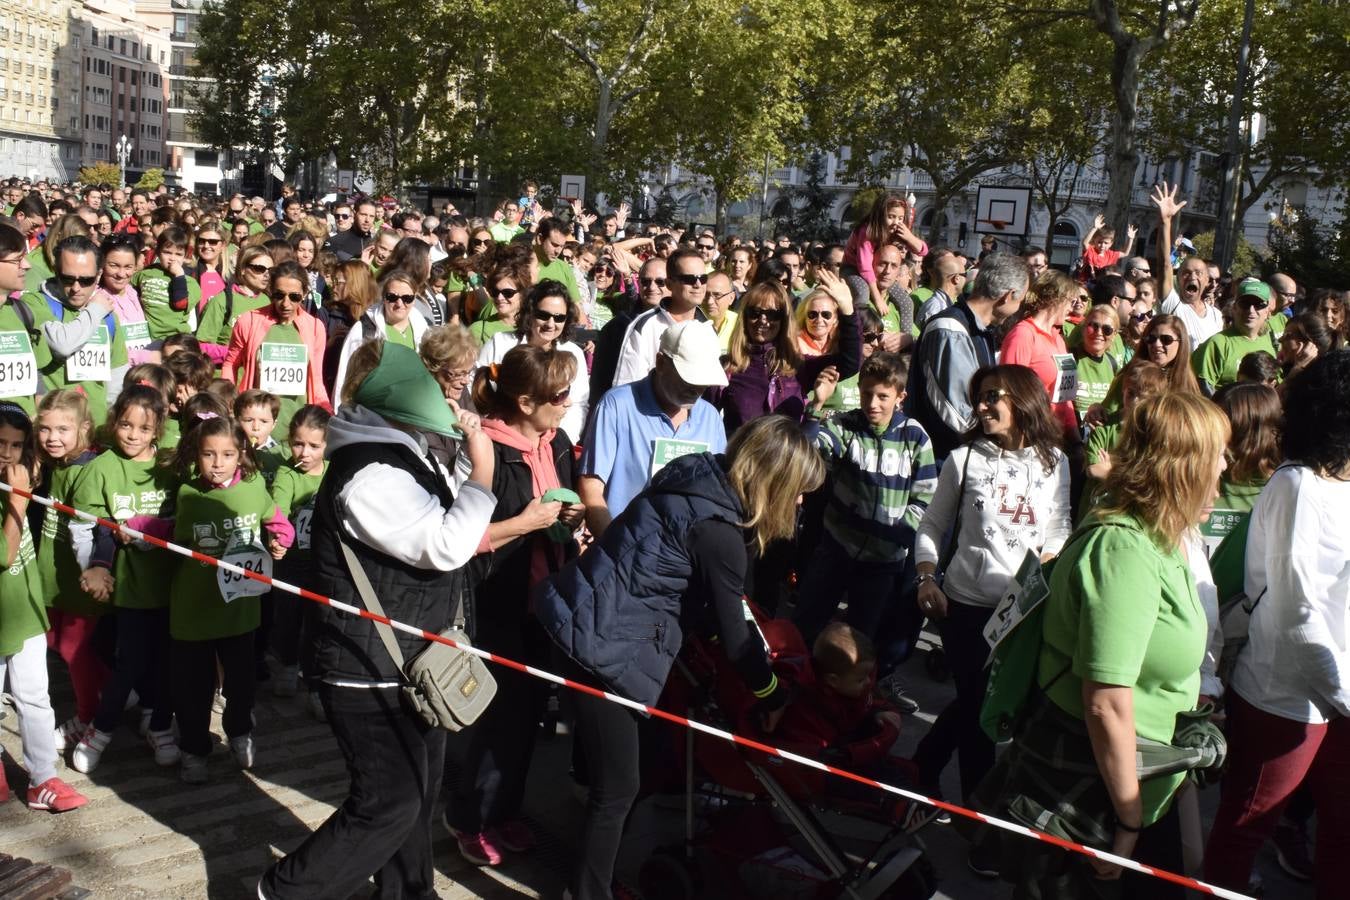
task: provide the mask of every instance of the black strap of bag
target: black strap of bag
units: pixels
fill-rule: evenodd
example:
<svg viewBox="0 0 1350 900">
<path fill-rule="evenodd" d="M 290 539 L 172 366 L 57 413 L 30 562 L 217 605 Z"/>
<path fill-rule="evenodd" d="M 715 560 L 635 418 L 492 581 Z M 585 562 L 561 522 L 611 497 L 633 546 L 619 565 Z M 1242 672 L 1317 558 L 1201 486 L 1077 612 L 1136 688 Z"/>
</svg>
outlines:
<svg viewBox="0 0 1350 900">
<path fill-rule="evenodd" d="M 948 567 L 958 548 L 968 469 L 971 456 L 974 452 L 974 444 L 966 446 L 967 453 L 962 466 L 955 520 L 948 543 L 939 561 L 938 571 L 945 574 Z"/>
</svg>

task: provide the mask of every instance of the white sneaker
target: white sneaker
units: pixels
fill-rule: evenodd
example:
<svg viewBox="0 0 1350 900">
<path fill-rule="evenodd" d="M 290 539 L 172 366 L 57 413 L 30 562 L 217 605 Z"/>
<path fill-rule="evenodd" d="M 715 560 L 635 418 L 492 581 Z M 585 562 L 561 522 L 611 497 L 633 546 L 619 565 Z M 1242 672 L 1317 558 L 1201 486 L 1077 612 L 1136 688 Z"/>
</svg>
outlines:
<svg viewBox="0 0 1350 900">
<path fill-rule="evenodd" d="M 250 733 L 229 739 L 230 748 L 239 767 L 248 770 L 254 765 L 255 757 L 255 748 L 253 739 Z"/>
<path fill-rule="evenodd" d="M 272 692 L 275 697 L 289 698 L 297 695 L 299 678 L 299 666 L 284 666 L 274 677 L 272 681 Z"/>
<path fill-rule="evenodd" d="M 59 756 L 75 746 L 88 729 L 90 723 L 84 722 L 77 717 L 73 717 L 57 726 L 55 733 L 56 750 Z"/>
<path fill-rule="evenodd" d="M 72 767 L 78 772 L 88 774 L 96 769 L 103 753 L 107 748 L 111 740 L 112 734 L 101 731 L 90 725 L 72 752 Z"/>
<path fill-rule="evenodd" d="M 180 779 L 184 782 L 190 784 L 203 784 L 208 780 L 207 761 L 209 757 L 186 753 L 181 753 Z"/>
<path fill-rule="evenodd" d="M 161 731 L 148 731 L 146 735 L 146 742 L 153 751 L 156 764 L 163 767 L 173 766 L 179 763 L 182 754 L 176 742 L 175 736 L 172 728 Z"/>
</svg>

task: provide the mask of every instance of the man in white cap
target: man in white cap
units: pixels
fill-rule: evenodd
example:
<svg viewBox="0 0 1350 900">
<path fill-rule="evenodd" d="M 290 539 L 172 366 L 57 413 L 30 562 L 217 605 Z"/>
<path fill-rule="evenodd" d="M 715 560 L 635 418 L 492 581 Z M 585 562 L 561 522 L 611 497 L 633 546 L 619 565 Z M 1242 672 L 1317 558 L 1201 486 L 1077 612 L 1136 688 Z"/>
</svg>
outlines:
<svg viewBox="0 0 1350 900">
<path fill-rule="evenodd" d="M 645 378 L 610 389 L 596 407 L 582 444 L 584 448 L 580 463 L 579 493 L 587 508 L 586 523 L 596 538 L 645 486 L 653 475 L 672 460 L 686 454 L 725 451 L 726 433 L 719 413 L 702 396 L 708 387 L 727 385 L 727 377 L 720 360 L 720 346 L 716 334 L 706 323 L 690 320 L 671 324 L 661 335 L 654 366 Z"/>
</svg>

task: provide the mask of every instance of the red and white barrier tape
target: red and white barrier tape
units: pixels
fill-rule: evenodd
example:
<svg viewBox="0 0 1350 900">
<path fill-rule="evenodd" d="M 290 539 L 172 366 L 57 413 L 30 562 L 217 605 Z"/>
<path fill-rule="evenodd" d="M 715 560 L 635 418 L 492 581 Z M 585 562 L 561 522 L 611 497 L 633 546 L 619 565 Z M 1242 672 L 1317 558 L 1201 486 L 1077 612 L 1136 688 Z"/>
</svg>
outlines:
<svg viewBox="0 0 1350 900">
<path fill-rule="evenodd" d="M 0 491 L 13 493 L 72 517 L 107 527 L 171 552 L 214 566 L 344 612 L 386 624 L 400 631 L 455 647 L 497 664 L 685 727 L 710 736 L 889 793 L 908 800 L 936 807 L 957 815 L 1147 875 L 1171 882 L 1207 895 L 1236 900 L 1254 900 L 1246 895 L 1035 830 L 950 803 L 906 790 L 797 754 L 601 690 L 472 646 L 461 645 L 445 637 L 332 599 L 277 579 L 268 577 L 136 530 L 111 520 L 104 519 L 0 481 Z"/>
</svg>

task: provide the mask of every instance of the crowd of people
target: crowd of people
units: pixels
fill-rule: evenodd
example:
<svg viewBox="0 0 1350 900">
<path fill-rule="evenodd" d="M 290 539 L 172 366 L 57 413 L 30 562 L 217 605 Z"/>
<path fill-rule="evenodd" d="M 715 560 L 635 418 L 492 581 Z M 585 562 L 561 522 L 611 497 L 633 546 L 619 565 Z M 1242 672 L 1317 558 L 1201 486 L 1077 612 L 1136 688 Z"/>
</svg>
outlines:
<svg viewBox="0 0 1350 900">
<path fill-rule="evenodd" d="M 435 633 L 459 626 L 486 649 L 654 705 L 688 636 L 711 638 L 754 700 L 754 725 L 772 739 L 898 779 L 932 797 L 955 758 L 963 804 L 1239 890 L 1252 890 L 1255 853 L 1274 838 L 1282 868 L 1332 898 L 1350 837 L 1350 566 L 1350 291 L 1301 284 L 1287 274 L 1224 273 L 1176 230 L 1185 201 L 1165 183 L 1153 191 L 1159 234 L 1154 258 L 1132 255 L 1099 220 L 1071 271 L 1052 269 L 1043 249 L 930 247 L 914 233 L 912 199 L 886 192 L 842 244 L 764 241 L 630 222 L 626 205 L 602 217 L 580 203 L 547 207 L 531 181 L 484 219 L 363 198 L 306 203 L 288 185 L 279 201 L 10 181 L 0 231 L 0 461 L 6 484 L 358 606 L 375 596 L 389 617 Z M 0 547 L 0 675 L 19 719 L 29 808 L 67 813 L 88 801 L 60 777 L 59 762 L 92 773 L 113 742 L 144 740 L 148 764 L 175 768 L 190 786 L 225 775 L 211 753 L 215 712 L 235 767 L 253 767 L 256 691 L 298 698 L 333 730 L 352 779 L 349 797 L 298 849 L 263 874 L 259 898 L 348 897 L 374 876 L 382 897 L 435 897 L 431 846 L 439 809 L 465 860 L 491 867 L 536 845 L 521 808 L 548 689 L 522 672 L 495 670 L 496 696 L 467 732 L 463 778 L 443 792 L 446 737 L 400 700 L 421 639 L 349 616 L 6 493 Z M 584 694 L 566 703 L 576 741 L 573 775 L 589 792 L 569 897 L 617 897 L 613 865 L 642 779 L 642 716 Z M 969 866 L 1038 897 L 1164 896 L 1179 888 L 1051 848 L 1042 853 L 975 835 Z M 993 612 L 1037 572 L 1049 582 L 1025 706 L 1001 751 L 983 724 Z M 918 727 L 900 672 L 928 623 L 956 692 L 908 759 L 891 758 L 899 728 Z M 1199 718 L 1227 766 L 1140 773 L 1136 745 L 1172 745 Z M 808 651 L 810 677 L 791 684 L 763 641 L 757 615 L 792 624 Z M 1222 800 L 1202 860 L 1183 823 L 1201 785 L 1219 780 Z M 72 706 L 54 710 L 48 672 L 70 679 Z"/>
</svg>

